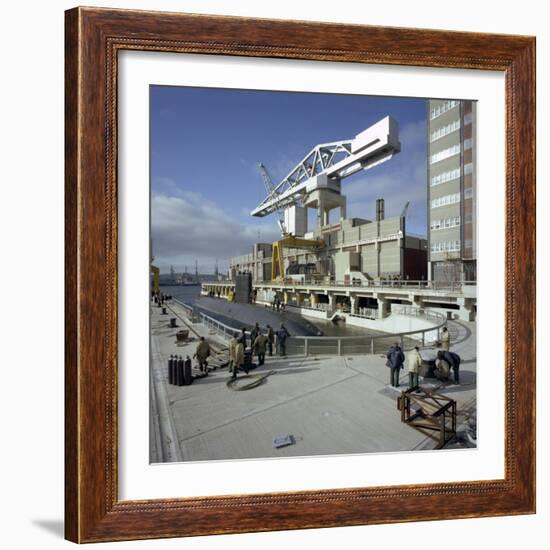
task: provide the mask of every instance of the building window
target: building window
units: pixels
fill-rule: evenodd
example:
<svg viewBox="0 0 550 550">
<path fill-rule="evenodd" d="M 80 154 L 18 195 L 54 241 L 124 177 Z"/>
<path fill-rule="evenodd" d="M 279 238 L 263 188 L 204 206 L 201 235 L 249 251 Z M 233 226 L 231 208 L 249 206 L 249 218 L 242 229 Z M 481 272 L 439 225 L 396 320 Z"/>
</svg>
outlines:
<svg viewBox="0 0 550 550">
<path fill-rule="evenodd" d="M 448 100 L 442 104 L 432 109 L 430 115 L 430 119 L 432 120 L 443 114 L 451 109 L 455 107 L 459 104 L 459 101 L 453 100 Z"/>
<path fill-rule="evenodd" d="M 435 208 L 455 203 L 460 202 L 460 196 L 459 192 L 454 194 L 447 195 L 440 197 L 435 198 L 431 202 L 431 208 Z"/>
<path fill-rule="evenodd" d="M 449 124 L 438 129 L 431 133 L 431 143 L 459 129 L 460 127 L 460 120 L 456 120 Z"/>
<path fill-rule="evenodd" d="M 464 150 L 468 150 L 472 148 L 472 144 L 473 142 L 472 138 L 467 138 L 469 139 L 464 140 Z"/>
<path fill-rule="evenodd" d="M 464 116 L 464 125 L 467 125 L 472 123 L 473 119 L 473 113 L 470 112 Z"/>
<path fill-rule="evenodd" d="M 465 216 L 464 223 L 472 223 L 473 220 L 472 213 L 466 213 Z"/>
<path fill-rule="evenodd" d="M 458 168 L 453 170 L 447 171 L 432 177 L 430 184 L 432 187 L 444 183 L 451 181 L 460 177 L 460 169 Z"/>
<path fill-rule="evenodd" d="M 430 163 L 433 164 L 440 161 L 460 153 L 460 145 L 454 145 L 430 156 Z"/>
<path fill-rule="evenodd" d="M 453 240 L 451 241 L 442 241 L 431 244 L 431 252 L 435 253 L 442 252 L 460 252 L 460 240 Z"/>
<path fill-rule="evenodd" d="M 466 239 L 464 242 L 464 247 L 467 248 L 472 248 L 473 244 L 473 240 L 471 239 Z"/>
<path fill-rule="evenodd" d="M 460 215 L 455 217 L 450 217 L 445 219 L 437 220 L 432 221 L 430 226 L 431 230 L 436 230 L 455 227 L 460 225 Z"/>
<path fill-rule="evenodd" d="M 465 175 L 469 175 L 473 173 L 473 165 L 472 163 L 468 163 L 464 165 L 464 173 Z"/>
<path fill-rule="evenodd" d="M 465 199 L 469 199 L 473 197 L 473 188 L 469 187 L 464 189 L 464 197 Z"/>
</svg>

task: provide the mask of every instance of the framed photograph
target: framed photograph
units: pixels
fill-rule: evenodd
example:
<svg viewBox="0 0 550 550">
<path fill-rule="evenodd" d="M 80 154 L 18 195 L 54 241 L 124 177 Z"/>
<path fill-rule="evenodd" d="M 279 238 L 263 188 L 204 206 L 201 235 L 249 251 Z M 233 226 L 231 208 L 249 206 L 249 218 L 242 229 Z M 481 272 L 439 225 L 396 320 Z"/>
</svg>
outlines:
<svg viewBox="0 0 550 550">
<path fill-rule="evenodd" d="M 535 513 L 535 39 L 531 37 L 75 7 L 66 14 L 66 538 L 80 543 Z"/>
</svg>

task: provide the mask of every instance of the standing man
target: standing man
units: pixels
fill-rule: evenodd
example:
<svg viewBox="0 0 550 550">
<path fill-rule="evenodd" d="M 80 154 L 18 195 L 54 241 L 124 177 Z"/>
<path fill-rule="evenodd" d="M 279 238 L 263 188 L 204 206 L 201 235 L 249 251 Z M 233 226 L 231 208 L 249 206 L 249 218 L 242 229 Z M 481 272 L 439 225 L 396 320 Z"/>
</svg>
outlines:
<svg viewBox="0 0 550 550">
<path fill-rule="evenodd" d="M 267 325 L 267 332 L 268 346 L 267 344 L 269 356 L 273 356 L 273 347 L 275 336 L 273 329 L 270 325 Z"/>
<path fill-rule="evenodd" d="M 409 384 L 409 388 L 414 388 L 419 386 L 419 371 L 423 363 L 423 361 L 419 351 L 419 347 L 415 346 L 413 350 L 408 354 L 408 362 Z"/>
<path fill-rule="evenodd" d="M 236 362 L 236 355 L 237 339 L 234 334 L 230 339 L 228 344 L 229 364 L 229 368 L 232 378 L 236 378 L 238 366 Z"/>
<path fill-rule="evenodd" d="M 390 382 L 391 386 L 395 387 L 399 387 L 399 377 L 400 371 L 403 367 L 403 365 L 405 358 L 404 354 L 401 348 L 398 343 L 394 343 L 388 351 L 387 356 L 387 361 L 386 365 L 390 368 Z"/>
<path fill-rule="evenodd" d="M 260 328 L 258 323 L 256 322 L 254 327 L 253 328 L 250 333 L 250 340 L 252 352 L 254 351 L 254 347 L 255 341 L 257 337 L 260 333 Z"/>
<path fill-rule="evenodd" d="M 207 360 L 210 354 L 210 348 L 209 344 L 204 337 L 200 337 L 200 340 L 195 352 L 194 357 L 196 357 L 198 361 L 199 365 L 200 371 L 208 375 L 207 364 Z"/>
<path fill-rule="evenodd" d="M 233 378 L 237 378 L 237 372 L 242 364 L 244 363 L 244 346 L 240 338 L 236 340 L 235 351 L 233 367 Z"/>
<path fill-rule="evenodd" d="M 441 347 L 443 351 L 449 351 L 450 347 L 450 334 L 446 326 L 442 328 L 442 331 L 440 337 Z"/>
<path fill-rule="evenodd" d="M 283 323 L 281 323 L 280 328 L 276 333 L 277 339 L 277 345 L 280 356 L 286 356 L 286 340 L 290 335 Z"/>
<path fill-rule="evenodd" d="M 257 336 L 254 341 L 253 348 L 258 357 L 258 363 L 261 367 L 265 362 L 265 356 L 268 339 L 263 333 L 259 332 Z"/>
<path fill-rule="evenodd" d="M 438 351 L 437 357 L 439 360 L 443 360 L 452 368 L 454 377 L 454 384 L 459 384 L 459 368 L 461 360 L 460 356 L 454 352 L 446 351 Z"/>
</svg>

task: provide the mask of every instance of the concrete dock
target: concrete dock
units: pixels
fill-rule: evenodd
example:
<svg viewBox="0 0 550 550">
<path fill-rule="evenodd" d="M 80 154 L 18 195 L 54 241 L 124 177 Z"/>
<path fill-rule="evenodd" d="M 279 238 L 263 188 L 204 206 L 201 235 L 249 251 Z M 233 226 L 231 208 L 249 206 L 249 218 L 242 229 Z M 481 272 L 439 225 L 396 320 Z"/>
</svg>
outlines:
<svg viewBox="0 0 550 550">
<path fill-rule="evenodd" d="M 152 335 L 151 400 L 151 462 L 194 461 L 406 451 L 435 448 L 435 441 L 401 422 L 395 401 L 401 390 L 407 388 L 408 376 L 406 366 L 402 371 L 400 389 L 389 388 L 389 370 L 385 365 L 385 357 L 377 355 L 266 357 L 265 365 L 252 371 L 251 375 L 273 372 L 261 386 L 245 391 L 234 391 L 226 386 L 229 375 L 227 367 L 211 371 L 208 377 L 196 379 L 192 385 L 179 387 L 168 384 L 167 362 L 171 354 L 193 357 L 199 336 L 205 336 L 216 349 L 224 348 L 226 343 L 200 323 L 190 323 L 181 305 L 168 303 L 168 315 L 162 315 L 160 308 L 152 307 L 151 323 Z M 438 391 L 457 400 L 458 431 L 475 418 L 476 386 L 475 323 L 449 321 L 452 343 L 451 350 L 462 356 L 461 386 L 445 385 Z M 193 340 L 183 345 L 177 346 L 175 333 L 182 328 L 189 328 Z M 292 434 L 295 444 L 277 449 L 273 445 L 273 438 Z M 169 317 L 177 317 L 178 328 L 169 328 Z M 428 387 L 440 386 L 435 380 Z M 238 384 L 246 383 L 244 374 Z"/>
</svg>

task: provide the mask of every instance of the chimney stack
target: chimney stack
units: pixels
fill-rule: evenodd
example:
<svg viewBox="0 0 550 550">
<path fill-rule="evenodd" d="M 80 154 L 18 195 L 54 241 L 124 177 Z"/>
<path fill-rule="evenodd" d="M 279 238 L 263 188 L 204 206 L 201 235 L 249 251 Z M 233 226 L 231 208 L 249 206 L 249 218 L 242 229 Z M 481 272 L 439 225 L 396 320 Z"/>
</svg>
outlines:
<svg viewBox="0 0 550 550">
<path fill-rule="evenodd" d="M 384 198 L 380 198 L 376 200 L 376 221 L 380 221 L 384 220 L 385 213 L 384 210 Z"/>
</svg>

